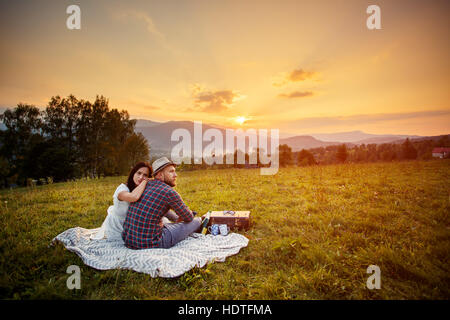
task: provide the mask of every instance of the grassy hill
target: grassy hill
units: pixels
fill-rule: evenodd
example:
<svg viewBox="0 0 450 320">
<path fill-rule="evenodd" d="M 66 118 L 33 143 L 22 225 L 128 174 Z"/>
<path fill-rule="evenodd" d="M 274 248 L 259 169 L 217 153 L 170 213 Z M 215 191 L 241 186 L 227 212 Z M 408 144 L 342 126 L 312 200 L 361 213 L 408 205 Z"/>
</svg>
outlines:
<svg viewBox="0 0 450 320">
<path fill-rule="evenodd" d="M 55 298 L 80 299 L 450 299 L 449 259 L 450 245 L 449 192 L 450 160 L 439 161 L 362 164 L 282 168 L 276 176 L 261 176 L 258 169 L 235 169 L 180 172 L 177 189 L 190 207 L 202 214 L 209 210 L 250 210 L 253 217 L 253 226 L 248 232 L 241 232 L 250 239 L 249 245 L 223 263 L 214 263 L 202 268 L 196 268 L 175 279 L 161 279 L 127 270 L 99 271 L 86 266 L 76 254 L 69 252 L 60 243 L 52 247 L 48 246 L 53 237 L 71 227 L 95 228 L 100 226 L 112 201 L 112 195 L 118 184 L 125 181 L 125 177 L 113 177 L 96 180 L 82 180 L 43 186 L 0 191 L 0 248 L 1 252 L 0 297 L 4 299 L 50 299 Z M 368 290 L 366 286 L 368 265 L 378 265 L 381 270 L 381 290 Z M 81 290 L 68 290 L 66 268 L 74 264 L 81 267 Z"/>
</svg>

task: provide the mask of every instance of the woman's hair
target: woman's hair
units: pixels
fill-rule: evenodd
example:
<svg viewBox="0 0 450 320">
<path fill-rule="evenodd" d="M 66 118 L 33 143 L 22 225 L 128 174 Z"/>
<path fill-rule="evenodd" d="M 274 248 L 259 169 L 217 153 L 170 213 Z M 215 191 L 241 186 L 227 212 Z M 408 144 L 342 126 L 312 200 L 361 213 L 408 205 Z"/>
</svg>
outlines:
<svg viewBox="0 0 450 320">
<path fill-rule="evenodd" d="M 152 175 L 152 169 L 150 165 L 146 162 L 139 162 L 132 168 L 129 174 L 126 184 L 130 191 L 131 192 L 137 187 L 133 179 L 134 175 L 139 169 L 143 167 L 147 167 L 149 170 L 149 177 L 153 176 Z"/>
</svg>

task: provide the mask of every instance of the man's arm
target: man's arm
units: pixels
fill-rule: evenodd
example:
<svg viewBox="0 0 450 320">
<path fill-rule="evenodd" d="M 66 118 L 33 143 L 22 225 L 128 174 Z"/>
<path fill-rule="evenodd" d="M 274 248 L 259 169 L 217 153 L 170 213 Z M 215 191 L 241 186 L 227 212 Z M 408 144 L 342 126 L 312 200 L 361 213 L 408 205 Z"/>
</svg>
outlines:
<svg viewBox="0 0 450 320">
<path fill-rule="evenodd" d="M 192 221 L 194 217 L 194 215 L 191 211 L 186 205 L 183 201 L 181 197 L 175 190 L 171 190 L 171 192 L 168 192 L 167 196 L 169 205 L 183 221 L 188 222 Z"/>
<path fill-rule="evenodd" d="M 168 211 L 165 216 L 166 217 L 170 220 L 172 221 L 176 221 L 179 220 L 179 216 L 172 210 L 168 210 Z"/>
</svg>

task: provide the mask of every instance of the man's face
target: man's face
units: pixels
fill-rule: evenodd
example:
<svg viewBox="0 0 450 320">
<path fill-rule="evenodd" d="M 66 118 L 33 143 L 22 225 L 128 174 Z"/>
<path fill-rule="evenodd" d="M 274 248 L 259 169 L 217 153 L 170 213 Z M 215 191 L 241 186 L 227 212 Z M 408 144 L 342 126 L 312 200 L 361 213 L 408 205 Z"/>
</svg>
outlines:
<svg viewBox="0 0 450 320">
<path fill-rule="evenodd" d="M 173 187 L 177 186 L 176 185 L 176 181 L 177 175 L 175 171 L 176 171 L 174 166 L 170 165 L 165 168 L 161 171 L 163 182 L 164 182 L 170 186 Z"/>
</svg>

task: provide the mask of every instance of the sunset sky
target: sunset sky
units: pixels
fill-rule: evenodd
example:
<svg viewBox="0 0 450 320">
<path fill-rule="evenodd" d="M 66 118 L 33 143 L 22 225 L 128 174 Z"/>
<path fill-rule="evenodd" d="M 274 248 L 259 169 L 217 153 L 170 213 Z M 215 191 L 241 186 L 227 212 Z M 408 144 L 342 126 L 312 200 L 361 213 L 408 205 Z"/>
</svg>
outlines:
<svg viewBox="0 0 450 320">
<path fill-rule="evenodd" d="M 263 128 L 278 128 L 282 132 L 293 134 L 336 132 L 359 130 L 369 133 L 435 135 L 450 133 L 450 1 L 350 1 L 274 1 L 221 1 L 174 0 L 170 1 L 0 1 L 0 112 L 21 102 L 44 108 L 52 96 L 59 95 L 63 97 L 73 94 L 78 98 L 93 101 L 98 94 L 109 98 L 110 108 L 126 109 L 133 118 L 161 121 L 180 120 L 200 120 L 226 127 Z M 66 7 L 75 3 L 81 7 L 81 30 L 68 30 Z M 366 7 L 376 3 L 381 9 L 381 30 L 368 30 Z"/>
</svg>

